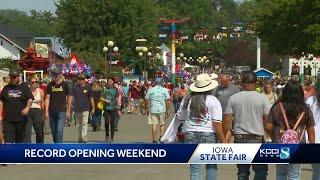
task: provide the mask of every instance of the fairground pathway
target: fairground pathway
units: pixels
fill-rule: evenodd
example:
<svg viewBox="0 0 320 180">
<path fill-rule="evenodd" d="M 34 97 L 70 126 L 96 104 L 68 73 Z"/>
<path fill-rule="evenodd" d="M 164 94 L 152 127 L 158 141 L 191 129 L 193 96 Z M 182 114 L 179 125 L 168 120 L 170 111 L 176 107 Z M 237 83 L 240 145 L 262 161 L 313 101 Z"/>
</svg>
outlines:
<svg viewBox="0 0 320 180">
<path fill-rule="evenodd" d="M 0 179 L 3 180 L 41 180 L 62 180 L 66 179 L 85 180 L 185 180 L 189 179 L 189 165 L 77 165 L 71 164 L 73 165 L 11 165 L 4 167 L 0 167 Z M 126 115 L 121 118 L 119 125 L 119 130 L 115 136 L 115 143 L 147 143 L 151 142 L 151 132 L 146 123 L 146 116 L 138 115 Z M 228 180 L 233 179 L 237 179 L 236 173 L 237 173 L 236 165 L 218 165 L 218 179 Z M 64 132 L 64 140 L 68 143 L 77 143 L 77 126 L 65 127 Z M 90 143 L 104 143 L 104 131 L 92 132 L 92 128 L 89 126 L 88 138 Z M 302 169 L 302 179 L 311 179 L 311 165 L 304 165 Z M 275 179 L 275 165 L 269 165 L 269 174 L 268 179 L 271 180 Z M 45 136 L 45 141 L 48 143 L 53 142 L 50 134 Z M 35 135 L 33 133 L 33 141 Z"/>
</svg>

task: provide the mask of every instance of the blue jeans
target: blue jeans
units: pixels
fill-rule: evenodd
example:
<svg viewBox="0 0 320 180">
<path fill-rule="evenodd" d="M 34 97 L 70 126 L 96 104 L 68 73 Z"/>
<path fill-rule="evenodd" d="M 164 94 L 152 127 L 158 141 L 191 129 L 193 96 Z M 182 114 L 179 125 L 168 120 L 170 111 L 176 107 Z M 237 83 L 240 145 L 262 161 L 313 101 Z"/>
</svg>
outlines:
<svg viewBox="0 0 320 180">
<path fill-rule="evenodd" d="M 255 180 L 265 180 L 267 179 L 268 171 L 268 165 L 264 164 L 260 165 L 261 164 L 252 164 L 254 165 L 246 164 L 237 164 L 238 171 L 237 176 L 238 176 L 238 180 L 249 180 L 250 170 L 251 165 L 254 172 L 255 172 L 254 179 Z M 243 138 L 237 138 L 236 134 L 235 137 L 234 142 L 237 143 L 264 143 L 264 139 L 257 139 L 253 138 L 249 139 Z"/>
<path fill-rule="evenodd" d="M 54 143 L 63 143 L 63 131 L 65 119 L 66 113 L 64 112 L 60 112 L 58 113 L 49 113 L 50 125 L 51 130 L 53 138 Z"/>
<path fill-rule="evenodd" d="M 301 165 L 299 164 L 294 164 L 284 165 L 280 164 L 282 165 L 276 165 L 276 180 L 300 180 L 301 170 Z"/>
<path fill-rule="evenodd" d="M 202 132 L 186 132 L 185 135 L 186 133 L 185 143 L 189 144 L 208 143 L 215 143 L 216 141 L 216 137 L 214 133 Z M 190 180 L 200 180 L 201 178 L 201 165 L 199 164 L 191 164 L 190 167 Z M 216 180 L 217 178 L 217 165 L 215 164 L 207 164 L 206 167 L 206 179 L 209 180 Z"/>
<path fill-rule="evenodd" d="M 311 165 L 313 169 L 313 173 L 312 180 L 320 180 L 320 164 L 311 164 Z"/>
<path fill-rule="evenodd" d="M 101 121 L 102 111 L 100 111 L 96 110 L 94 113 L 93 115 L 92 113 L 92 124 L 93 130 L 97 130 L 98 126 L 100 129 L 101 123 Z"/>
</svg>

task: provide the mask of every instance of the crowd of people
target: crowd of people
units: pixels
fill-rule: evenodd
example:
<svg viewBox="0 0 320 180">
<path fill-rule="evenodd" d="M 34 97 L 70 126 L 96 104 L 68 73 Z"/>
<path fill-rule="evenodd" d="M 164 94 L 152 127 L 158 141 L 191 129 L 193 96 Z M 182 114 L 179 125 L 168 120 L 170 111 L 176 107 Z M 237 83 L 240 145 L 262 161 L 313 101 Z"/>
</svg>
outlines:
<svg viewBox="0 0 320 180">
<path fill-rule="evenodd" d="M 91 83 L 88 82 L 85 74 L 81 74 L 73 79 L 66 79 L 61 72 L 57 71 L 50 72 L 52 78 L 51 82 L 47 83 L 31 76 L 27 82 L 23 82 L 19 71 L 12 69 L 9 74 L 9 83 L 2 88 L 0 108 L 2 112 L 1 121 L 3 125 L 3 143 L 32 143 L 32 127 L 36 135 L 36 143 L 44 143 L 44 135 L 49 133 L 46 124 L 49 124 L 54 143 L 63 143 L 63 133 L 65 125 L 71 126 L 75 125 L 78 126 L 78 143 L 87 143 L 88 139 L 87 135 L 88 129 L 91 125 L 93 131 L 101 131 L 101 126 L 104 124 L 105 136 L 104 142 L 109 143 L 114 141 L 115 132 L 118 131 L 118 126 L 120 118 L 123 114 L 133 114 L 148 115 L 148 124 L 153 125 L 161 124 L 160 127 L 161 134 L 164 134 L 165 122 L 169 115 L 168 110 L 171 103 L 175 98 L 174 103 L 180 103 L 187 90 L 183 87 L 178 87 L 174 88 L 171 83 L 167 83 L 163 84 L 163 78 L 157 78 L 153 81 L 141 82 L 133 80 L 128 83 L 122 82 L 120 78 L 116 77 L 111 77 L 106 80 L 101 81 L 97 80 Z M 166 92 L 164 102 L 160 101 L 156 106 L 154 102 L 159 99 L 161 93 Z M 152 143 L 158 143 L 158 139 L 154 137 Z M 152 132 L 156 132 L 157 126 L 154 126 Z M 158 117 L 162 118 L 158 124 Z M 100 123 L 103 118 L 105 123 Z M 161 112 L 161 116 L 155 115 Z"/>
<path fill-rule="evenodd" d="M 287 81 L 278 81 L 258 80 L 256 76 L 253 72 L 244 72 L 241 76 L 240 83 L 232 84 L 230 76 L 223 74 L 217 78 L 217 75 L 200 74 L 196 78 L 195 82 L 190 85 L 189 93 L 183 99 L 180 106 L 175 121 L 182 122 L 185 135 L 185 143 L 264 143 L 268 142 L 286 144 L 313 143 L 319 143 L 319 107 L 318 100 L 320 97 L 320 77 L 313 82 L 310 78 L 302 82 L 294 78 Z M 245 180 L 249 179 L 251 165 L 255 174 L 253 179 L 267 179 L 268 173 L 268 165 L 251 164 L 237 164 L 238 171 L 237 174 L 239 180 Z M 281 180 L 288 179 L 293 180 L 300 179 L 301 173 L 301 164 L 290 164 L 288 165 L 276 165 L 276 179 Z M 190 167 L 190 179 L 195 180 L 201 179 L 201 169 L 199 164 L 192 164 Z M 217 166 L 209 163 L 206 167 L 206 179 L 217 179 Z M 313 180 L 319 179 L 319 165 L 312 163 L 313 171 Z"/>
<path fill-rule="evenodd" d="M 294 78 L 288 81 L 278 80 L 258 80 L 254 72 L 244 72 L 238 80 L 227 74 L 200 74 L 188 82 L 182 82 L 175 85 L 165 82 L 163 78 L 157 77 L 151 81 L 143 82 L 132 81 L 128 83 L 123 82 L 117 77 L 108 78 L 107 81 L 94 81 L 91 85 L 87 82 L 85 74 L 81 74 L 72 81 L 65 80 L 61 72 L 53 72 L 53 80 L 45 86 L 33 77 L 27 82 L 22 82 L 19 71 L 12 69 L 9 74 L 10 82 L 2 90 L 0 97 L 0 119 L 2 126 L 4 143 L 31 143 L 32 126 L 36 135 L 36 143 L 44 143 L 45 125 L 49 121 L 53 143 L 63 143 L 63 131 L 66 123 L 71 126 L 74 122 L 78 127 L 78 143 L 88 143 L 87 135 L 89 124 L 94 131 L 101 131 L 101 120 L 104 119 L 105 143 L 111 143 L 115 141 L 115 133 L 118 129 L 119 119 L 126 113 L 144 115 L 151 130 L 151 143 L 162 143 L 162 139 L 169 116 L 169 111 L 172 105 L 176 114 L 174 121 L 180 121 L 179 133 L 185 134 L 182 141 L 179 137 L 179 142 L 190 143 L 263 143 L 267 142 L 278 143 L 319 143 L 320 138 L 319 134 L 320 78 L 314 80 L 306 79 L 302 82 Z M 301 164 L 292 164 L 288 165 L 276 165 L 276 179 L 300 179 L 301 169 Z M 252 165 L 255 175 L 255 179 L 266 179 L 268 174 L 268 165 Z M 250 165 L 238 164 L 238 179 L 248 179 L 250 174 Z M 193 163 L 190 167 L 190 180 L 201 179 L 201 166 Z M 206 165 L 207 179 L 216 179 L 218 170 L 215 164 Z M 320 178 L 320 166 L 313 164 L 313 179 Z M 157 136 L 158 126 L 161 131 Z"/>
</svg>

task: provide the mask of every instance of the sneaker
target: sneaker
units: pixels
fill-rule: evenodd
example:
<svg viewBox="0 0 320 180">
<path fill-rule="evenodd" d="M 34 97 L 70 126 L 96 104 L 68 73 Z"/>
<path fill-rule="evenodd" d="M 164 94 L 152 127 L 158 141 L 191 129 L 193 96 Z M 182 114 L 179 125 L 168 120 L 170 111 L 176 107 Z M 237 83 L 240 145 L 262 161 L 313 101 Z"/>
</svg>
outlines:
<svg viewBox="0 0 320 180">
<path fill-rule="evenodd" d="M 113 143 L 115 141 L 112 139 L 110 139 L 109 143 Z"/>
<path fill-rule="evenodd" d="M 109 143 L 109 137 L 106 137 L 105 139 L 105 143 Z"/>
<path fill-rule="evenodd" d="M 151 142 L 154 144 L 157 144 L 157 141 L 155 140 Z"/>
</svg>

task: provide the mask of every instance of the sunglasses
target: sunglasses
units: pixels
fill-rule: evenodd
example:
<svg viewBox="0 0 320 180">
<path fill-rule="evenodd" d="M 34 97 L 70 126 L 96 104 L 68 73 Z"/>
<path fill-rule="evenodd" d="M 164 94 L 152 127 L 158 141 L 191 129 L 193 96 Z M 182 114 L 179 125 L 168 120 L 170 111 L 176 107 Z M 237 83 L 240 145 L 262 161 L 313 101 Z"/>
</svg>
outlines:
<svg viewBox="0 0 320 180">
<path fill-rule="evenodd" d="M 31 84 L 37 83 L 37 81 L 31 81 Z"/>
</svg>

